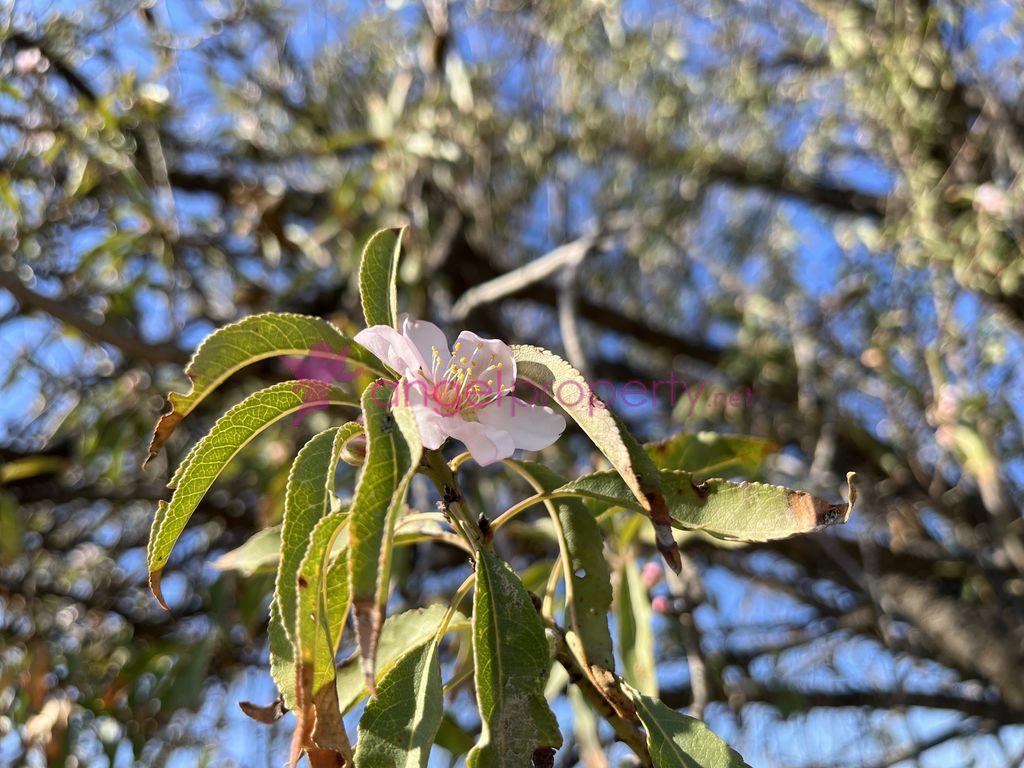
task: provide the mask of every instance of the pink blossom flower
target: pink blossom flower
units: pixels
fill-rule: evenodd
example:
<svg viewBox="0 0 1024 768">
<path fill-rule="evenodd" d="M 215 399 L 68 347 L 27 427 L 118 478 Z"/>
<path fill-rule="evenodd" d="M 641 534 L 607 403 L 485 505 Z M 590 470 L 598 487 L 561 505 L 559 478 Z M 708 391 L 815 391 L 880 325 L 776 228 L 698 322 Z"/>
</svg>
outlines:
<svg viewBox="0 0 1024 768">
<path fill-rule="evenodd" d="M 500 340 L 485 339 L 470 331 L 462 331 L 450 350 L 444 333 L 431 322 L 413 320 L 402 314 L 398 323 L 399 330 L 379 324 L 359 332 L 354 339 L 402 377 L 394 394 L 397 401 L 410 406 L 417 420 L 424 446 L 430 449 L 439 448 L 449 436 L 461 441 L 480 465 L 487 465 L 511 456 L 516 449 L 539 450 L 551 445 L 565 429 L 565 419 L 549 407 L 530 404 L 510 394 L 516 382 L 516 365 L 510 348 Z"/>
</svg>

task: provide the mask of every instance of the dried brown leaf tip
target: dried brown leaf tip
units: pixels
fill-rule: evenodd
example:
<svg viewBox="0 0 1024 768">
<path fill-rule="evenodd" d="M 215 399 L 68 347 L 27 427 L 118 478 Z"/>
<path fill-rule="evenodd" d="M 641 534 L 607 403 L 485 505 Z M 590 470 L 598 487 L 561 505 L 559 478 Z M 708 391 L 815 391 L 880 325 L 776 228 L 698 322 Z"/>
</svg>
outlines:
<svg viewBox="0 0 1024 768">
<path fill-rule="evenodd" d="M 148 454 L 142 465 L 143 470 L 147 468 L 150 463 L 160 452 L 167 441 L 182 421 L 187 413 L 180 408 L 179 404 L 183 396 L 171 391 L 167 399 L 168 410 L 161 414 L 155 426 L 153 435 L 148 448 Z M 189 376 L 190 384 L 194 380 Z"/>
<path fill-rule="evenodd" d="M 273 724 L 282 717 L 288 711 L 284 703 L 282 698 L 279 697 L 272 702 L 266 705 L 260 705 L 246 701 L 242 701 L 238 702 L 239 707 L 244 714 L 250 718 L 262 724 Z"/>
<path fill-rule="evenodd" d="M 705 499 L 708 495 L 710 488 L 709 483 L 705 480 L 697 481 L 690 477 L 690 484 L 693 491 L 700 499 Z"/>
<path fill-rule="evenodd" d="M 657 549 L 669 567 L 677 574 L 681 573 L 682 565 L 681 557 L 672 532 L 672 521 L 665 498 L 661 492 L 644 492 L 650 511 L 650 517 L 654 526 L 655 538 Z"/>
<path fill-rule="evenodd" d="M 165 610 L 169 612 L 170 610 L 162 594 L 161 582 L 163 567 L 149 572 L 148 578 L 151 591 L 161 607 Z"/>
<path fill-rule="evenodd" d="M 790 491 L 787 500 L 788 505 L 795 515 L 799 531 L 812 531 L 835 525 L 846 523 L 849 519 L 856 501 L 857 493 L 854 483 L 855 473 L 851 472 L 847 474 L 847 503 L 831 503 L 805 492 L 795 491 Z"/>
</svg>

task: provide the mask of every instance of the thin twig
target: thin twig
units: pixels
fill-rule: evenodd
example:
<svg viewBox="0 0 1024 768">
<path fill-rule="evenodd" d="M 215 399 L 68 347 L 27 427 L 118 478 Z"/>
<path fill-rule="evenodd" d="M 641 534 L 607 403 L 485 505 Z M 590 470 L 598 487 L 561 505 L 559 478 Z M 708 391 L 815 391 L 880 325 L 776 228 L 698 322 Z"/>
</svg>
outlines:
<svg viewBox="0 0 1024 768">
<path fill-rule="evenodd" d="M 452 316 L 454 320 L 463 320 L 477 307 L 500 300 L 514 294 L 535 283 L 546 279 L 567 266 L 580 261 L 597 245 L 601 238 L 600 233 L 592 233 L 562 245 L 543 256 L 486 282 L 469 289 L 457 300 L 452 308 Z"/>
</svg>

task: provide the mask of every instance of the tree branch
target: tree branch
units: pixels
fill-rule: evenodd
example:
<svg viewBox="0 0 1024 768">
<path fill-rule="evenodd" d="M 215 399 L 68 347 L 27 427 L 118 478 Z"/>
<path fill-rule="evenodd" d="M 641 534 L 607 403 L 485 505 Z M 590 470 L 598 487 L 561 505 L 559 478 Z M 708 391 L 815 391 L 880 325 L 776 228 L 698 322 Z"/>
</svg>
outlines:
<svg viewBox="0 0 1024 768">
<path fill-rule="evenodd" d="M 184 364 L 188 358 L 187 354 L 173 343 L 149 343 L 139 338 L 132 329 L 108 320 L 101 323 L 96 323 L 87 318 L 82 310 L 66 300 L 59 300 L 44 296 L 30 289 L 12 272 L 0 270 L 0 287 L 10 293 L 23 309 L 40 311 L 58 321 L 76 329 L 85 336 L 96 342 L 113 346 L 130 358 L 155 364 L 164 363 Z"/>
</svg>

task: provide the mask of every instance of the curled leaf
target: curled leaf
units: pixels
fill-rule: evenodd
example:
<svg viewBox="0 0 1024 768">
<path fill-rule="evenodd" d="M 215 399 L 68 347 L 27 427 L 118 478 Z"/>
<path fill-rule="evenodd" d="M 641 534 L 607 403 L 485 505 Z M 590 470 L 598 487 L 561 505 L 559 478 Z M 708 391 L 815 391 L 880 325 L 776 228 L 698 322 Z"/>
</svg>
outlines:
<svg viewBox="0 0 1024 768">
<path fill-rule="evenodd" d="M 260 723 L 270 725 L 281 719 L 288 710 L 284 703 L 283 697 L 279 697 L 269 704 L 265 705 L 260 705 L 246 701 L 237 702 L 239 707 L 244 714 L 250 718 Z"/>
<path fill-rule="evenodd" d="M 615 611 L 619 642 L 619 650 L 623 663 L 623 676 L 627 682 L 645 694 L 656 695 L 658 691 L 651 603 L 647 591 L 642 582 L 634 557 L 630 554 L 622 558 L 617 574 L 615 594 Z"/>
<path fill-rule="evenodd" d="M 396 326 L 397 320 L 397 270 L 402 238 L 405 228 L 390 228 L 377 231 L 367 242 L 361 257 L 359 269 L 360 297 L 367 326 L 379 325 Z"/>
</svg>

